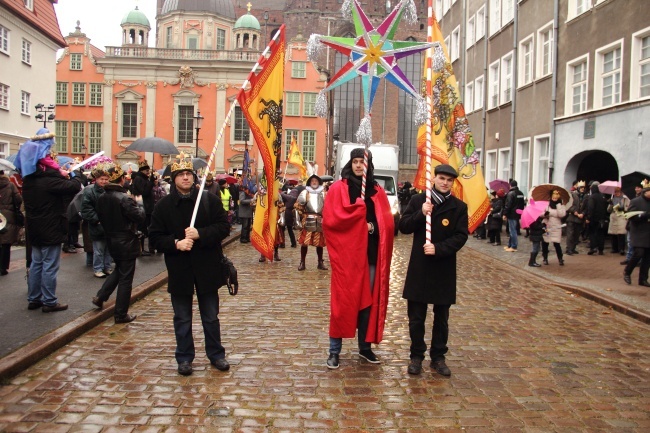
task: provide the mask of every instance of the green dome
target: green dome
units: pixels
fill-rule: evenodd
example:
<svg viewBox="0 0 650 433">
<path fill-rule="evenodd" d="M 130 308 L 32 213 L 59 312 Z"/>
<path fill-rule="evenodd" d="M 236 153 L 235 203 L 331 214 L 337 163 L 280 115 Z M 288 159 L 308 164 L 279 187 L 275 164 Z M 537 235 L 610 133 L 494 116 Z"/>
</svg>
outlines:
<svg viewBox="0 0 650 433">
<path fill-rule="evenodd" d="M 136 24 L 148 27 L 150 28 L 150 24 L 148 19 L 144 13 L 139 10 L 136 5 L 135 9 L 127 13 L 122 20 L 121 25 L 128 24 Z"/>
<path fill-rule="evenodd" d="M 245 15 L 241 16 L 235 23 L 234 29 L 244 28 L 248 28 L 258 30 L 260 30 L 260 25 L 258 20 L 249 12 Z"/>
</svg>

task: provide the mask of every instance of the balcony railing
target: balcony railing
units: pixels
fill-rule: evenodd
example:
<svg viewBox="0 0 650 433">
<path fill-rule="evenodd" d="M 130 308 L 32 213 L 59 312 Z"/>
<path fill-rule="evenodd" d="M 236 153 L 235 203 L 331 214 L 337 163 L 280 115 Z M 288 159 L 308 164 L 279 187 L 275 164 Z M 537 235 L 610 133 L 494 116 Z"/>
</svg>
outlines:
<svg viewBox="0 0 650 433">
<path fill-rule="evenodd" d="M 182 60 L 206 60 L 231 61 L 254 62 L 258 60 L 260 53 L 253 51 L 213 50 L 170 49 L 164 48 L 136 47 L 106 47 L 106 57 L 133 58 L 146 59 L 144 58 L 159 59 Z"/>
</svg>

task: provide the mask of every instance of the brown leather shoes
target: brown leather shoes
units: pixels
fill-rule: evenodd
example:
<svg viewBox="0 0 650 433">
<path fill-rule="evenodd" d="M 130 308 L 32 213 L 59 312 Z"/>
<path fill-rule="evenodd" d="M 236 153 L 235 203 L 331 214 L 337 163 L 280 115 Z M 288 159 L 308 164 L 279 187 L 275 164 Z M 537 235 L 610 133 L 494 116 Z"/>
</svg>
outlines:
<svg viewBox="0 0 650 433">
<path fill-rule="evenodd" d="M 411 360 L 407 370 L 408 374 L 415 375 L 420 375 L 422 370 L 422 361 L 424 361 L 420 358 L 411 358 Z"/>
<path fill-rule="evenodd" d="M 68 309 L 68 305 L 66 304 L 62 304 L 58 303 L 52 306 L 44 305 L 42 307 L 42 312 L 46 313 L 66 310 Z"/>
<path fill-rule="evenodd" d="M 324 261 L 320 260 L 318 263 L 317 269 L 322 270 L 328 270 L 328 268 L 324 265 Z"/>
<path fill-rule="evenodd" d="M 305 270 L 305 263 L 301 261 L 298 267 L 298 270 L 301 271 Z"/>
<path fill-rule="evenodd" d="M 431 362 L 430 366 L 433 368 L 440 374 L 447 377 L 451 376 L 451 372 L 449 368 L 447 366 L 445 362 L 445 360 L 437 360 L 435 361 L 431 361 Z"/>
<path fill-rule="evenodd" d="M 121 316 L 115 316 L 115 321 L 114 319 L 115 324 L 129 323 L 136 319 L 137 315 L 133 315 L 128 314 Z"/>
</svg>

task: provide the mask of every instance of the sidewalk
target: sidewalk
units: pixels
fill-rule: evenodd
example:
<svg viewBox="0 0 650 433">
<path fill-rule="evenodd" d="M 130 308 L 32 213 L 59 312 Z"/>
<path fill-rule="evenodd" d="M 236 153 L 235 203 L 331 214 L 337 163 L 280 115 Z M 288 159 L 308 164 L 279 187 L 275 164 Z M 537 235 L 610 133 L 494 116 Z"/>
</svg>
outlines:
<svg viewBox="0 0 650 433">
<path fill-rule="evenodd" d="M 518 237 L 518 252 L 505 252 L 504 247 L 509 243 L 506 233 L 501 234 L 502 246 L 494 246 L 486 240 L 470 237 L 466 246 L 529 273 L 551 281 L 555 285 L 611 308 L 645 323 L 650 323 L 650 288 L 638 286 L 638 266 L 632 274 L 632 285 L 627 285 L 623 280 L 623 266 L 619 264 L 626 257 L 612 252 L 608 242 L 603 255 L 588 255 L 588 242 L 581 242 L 577 248 L 580 254 L 571 256 L 565 254 L 563 258 L 566 265 L 560 267 L 552 244 L 551 243 L 548 260 L 550 265 L 537 268 L 527 266 L 533 243 L 525 236 L 522 230 L 522 235 Z M 541 251 L 537 258 L 537 263 L 542 264 Z M 566 249 L 565 238 L 562 238 L 562 250 Z"/>
</svg>

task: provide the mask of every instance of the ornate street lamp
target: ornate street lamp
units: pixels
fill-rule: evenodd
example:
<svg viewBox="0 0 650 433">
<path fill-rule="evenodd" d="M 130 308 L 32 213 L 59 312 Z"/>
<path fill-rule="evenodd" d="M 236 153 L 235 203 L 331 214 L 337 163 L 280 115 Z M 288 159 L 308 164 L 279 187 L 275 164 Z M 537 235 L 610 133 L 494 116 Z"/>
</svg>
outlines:
<svg viewBox="0 0 650 433">
<path fill-rule="evenodd" d="M 194 120 L 196 149 L 195 150 L 195 157 L 199 158 L 199 132 L 202 127 L 202 123 L 204 118 L 200 113 L 200 110 L 197 110 L 197 114 L 193 118 Z"/>
<path fill-rule="evenodd" d="M 267 28 L 267 24 L 269 19 L 269 15 L 268 11 L 264 11 L 263 18 L 265 21 L 265 46 L 268 45 L 268 39 Z"/>
<path fill-rule="evenodd" d="M 35 106 L 36 111 L 40 112 L 34 118 L 39 122 L 43 122 L 43 128 L 47 128 L 47 123 L 53 122 L 55 118 L 54 112 L 55 108 L 54 103 L 47 106 L 41 103 L 40 103 Z"/>
</svg>

